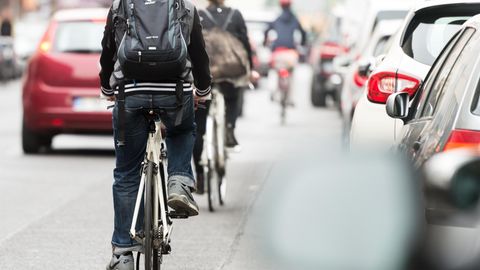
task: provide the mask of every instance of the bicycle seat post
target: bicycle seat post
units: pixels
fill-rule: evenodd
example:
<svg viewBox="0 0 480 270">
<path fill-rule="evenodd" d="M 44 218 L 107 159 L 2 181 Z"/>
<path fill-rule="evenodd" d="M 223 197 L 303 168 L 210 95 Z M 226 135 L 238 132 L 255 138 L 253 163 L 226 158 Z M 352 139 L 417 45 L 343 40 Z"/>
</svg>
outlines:
<svg viewBox="0 0 480 270">
<path fill-rule="evenodd" d="M 148 118 L 147 116 L 149 123 L 149 131 L 151 134 L 155 134 L 156 133 L 155 116 L 156 118 L 155 111 L 153 110 L 149 110 L 148 113 Z"/>
</svg>

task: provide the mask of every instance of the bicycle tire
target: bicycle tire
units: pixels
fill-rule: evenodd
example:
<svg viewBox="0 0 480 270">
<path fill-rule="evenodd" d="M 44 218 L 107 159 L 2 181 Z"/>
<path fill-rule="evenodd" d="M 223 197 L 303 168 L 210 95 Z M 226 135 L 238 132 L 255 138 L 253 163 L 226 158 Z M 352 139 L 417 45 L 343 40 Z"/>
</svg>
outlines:
<svg viewBox="0 0 480 270">
<path fill-rule="evenodd" d="M 218 186 L 217 184 L 218 197 L 220 206 L 224 206 L 225 204 L 226 196 L 227 184 L 227 180 L 224 173 L 222 174 L 218 174 Z"/>
<path fill-rule="evenodd" d="M 213 183 L 214 171 L 212 163 L 213 162 L 209 160 L 208 162 L 207 179 L 207 191 L 208 207 L 210 212 L 214 212 L 215 211 L 214 202 L 215 202 L 214 195 Z"/>
<path fill-rule="evenodd" d="M 208 156 L 207 167 L 207 177 L 206 179 L 207 183 L 207 187 L 208 207 L 210 212 L 215 212 L 215 206 L 214 206 L 216 199 L 215 200 L 216 192 L 216 186 L 214 183 L 214 179 L 216 176 L 216 160 L 218 156 L 216 152 L 217 136 L 216 132 L 217 128 L 217 124 L 215 120 L 212 120 L 211 125 L 209 129 L 212 135 L 211 144 L 209 143 L 207 151 L 214 156 Z"/>
<path fill-rule="evenodd" d="M 144 241 L 144 254 L 145 258 L 144 262 L 145 270 L 159 270 L 160 268 L 158 261 L 158 251 L 153 248 L 154 227 L 153 214 L 153 197 L 152 199 L 153 191 L 154 169 L 154 165 L 152 162 L 148 162 L 146 170 L 145 190 L 144 199 L 144 232 L 145 236 Z"/>
</svg>

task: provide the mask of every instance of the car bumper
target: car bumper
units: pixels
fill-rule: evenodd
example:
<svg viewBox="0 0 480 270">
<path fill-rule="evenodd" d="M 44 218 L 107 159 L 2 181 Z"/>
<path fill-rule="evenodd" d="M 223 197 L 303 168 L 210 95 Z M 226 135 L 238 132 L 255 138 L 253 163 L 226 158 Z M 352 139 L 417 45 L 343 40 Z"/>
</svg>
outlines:
<svg viewBox="0 0 480 270">
<path fill-rule="evenodd" d="M 350 147 L 353 149 L 357 148 L 366 149 L 364 148 L 388 149 L 392 147 L 395 143 L 396 134 L 403 125 L 404 124 L 400 121 L 389 117 L 386 113 L 385 104 L 376 104 L 369 101 L 364 93 L 355 107 L 355 112 L 353 117 L 350 136 Z"/>
<path fill-rule="evenodd" d="M 33 131 L 44 133 L 59 134 L 57 133 L 104 134 L 112 133 L 112 113 L 107 110 L 106 101 L 99 100 L 99 90 L 90 88 L 79 88 L 57 87 L 48 86 L 44 84 L 37 84 L 34 89 L 26 89 L 24 93 L 24 120 L 27 127 Z M 90 102 L 89 106 L 78 104 L 81 100 Z"/>
</svg>

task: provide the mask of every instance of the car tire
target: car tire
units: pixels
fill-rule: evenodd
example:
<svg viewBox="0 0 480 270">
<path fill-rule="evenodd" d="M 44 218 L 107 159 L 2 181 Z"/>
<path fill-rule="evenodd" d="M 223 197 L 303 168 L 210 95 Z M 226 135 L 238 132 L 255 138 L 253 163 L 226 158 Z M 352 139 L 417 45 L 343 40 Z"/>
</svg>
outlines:
<svg viewBox="0 0 480 270">
<path fill-rule="evenodd" d="M 318 79 L 314 79 L 311 89 L 311 101 L 314 107 L 325 107 L 326 105 L 326 100 L 327 96 L 325 92 L 322 88 L 323 88 Z"/>
<path fill-rule="evenodd" d="M 52 136 L 40 134 L 34 132 L 27 127 L 25 123 L 23 123 L 22 132 L 22 147 L 25 154 L 35 154 L 39 153 L 42 148 L 45 148 L 49 149 L 51 148 L 52 140 Z"/>
</svg>

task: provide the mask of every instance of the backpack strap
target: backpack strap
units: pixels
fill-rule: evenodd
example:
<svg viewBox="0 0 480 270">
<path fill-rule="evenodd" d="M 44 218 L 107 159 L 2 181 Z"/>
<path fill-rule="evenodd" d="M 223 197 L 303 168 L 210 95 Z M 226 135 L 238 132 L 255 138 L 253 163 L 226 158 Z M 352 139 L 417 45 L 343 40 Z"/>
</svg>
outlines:
<svg viewBox="0 0 480 270">
<path fill-rule="evenodd" d="M 236 10 L 232 8 L 228 15 L 227 19 L 225 23 L 222 28 L 222 30 L 226 31 L 228 27 L 231 23 L 234 15 L 236 11 Z"/>
<path fill-rule="evenodd" d="M 114 13 L 118 13 L 119 8 L 120 6 L 121 0 L 114 0 L 112 4 L 112 12 Z"/>
<path fill-rule="evenodd" d="M 189 30 L 192 31 L 193 27 L 194 20 L 193 22 L 193 20 L 195 8 L 194 4 L 189 1 L 184 1 L 184 3 L 186 11 L 187 16 L 189 16 L 188 20 Z"/>
<path fill-rule="evenodd" d="M 203 10 L 205 14 L 208 18 L 210 20 L 216 25 L 219 26 L 219 25 L 217 21 L 213 16 L 209 10 L 207 9 L 205 9 Z"/>
</svg>

